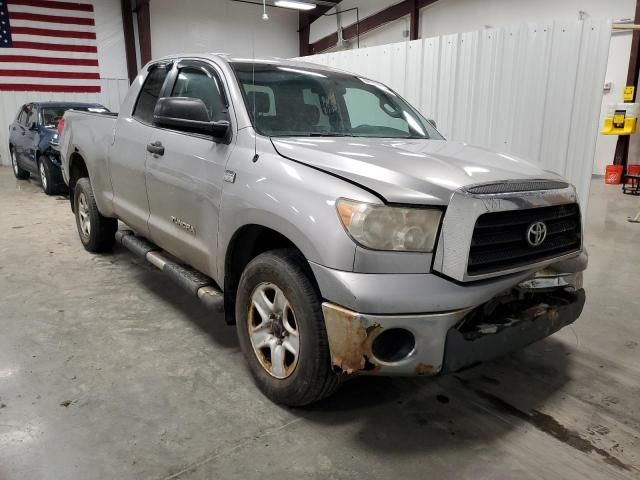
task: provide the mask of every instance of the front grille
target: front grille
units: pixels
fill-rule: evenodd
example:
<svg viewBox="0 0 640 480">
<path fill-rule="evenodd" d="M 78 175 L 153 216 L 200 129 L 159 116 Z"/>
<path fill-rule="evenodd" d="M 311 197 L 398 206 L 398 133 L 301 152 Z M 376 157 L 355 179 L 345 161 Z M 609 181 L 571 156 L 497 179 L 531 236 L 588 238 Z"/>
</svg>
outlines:
<svg viewBox="0 0 640 480">
<path fill-rule="evenodd" d="M 507 193 L 529 191 L 534 191 L 560 189 L 568 188 L 569 184 L 564 182 L 549 180 L 525 180 L 523 181 L 499 182 L 466 187 L 466 192 L 473 194 L 492 194 Z"/>
<path fill-rule="evenodd" d="M 547 207 L 487 213 L 478 217 L 473 233 L 467 269 L 468 275 L 480 275 L 525 266 L 573 252 L 581 247 L 581 218 L 578 204 L 567 204 Z M 546 239 L 538 246 L 531 246 L 527 240 L 529 227 L 536 222 L 544 222 L 547 230 Z"/>
</svg>

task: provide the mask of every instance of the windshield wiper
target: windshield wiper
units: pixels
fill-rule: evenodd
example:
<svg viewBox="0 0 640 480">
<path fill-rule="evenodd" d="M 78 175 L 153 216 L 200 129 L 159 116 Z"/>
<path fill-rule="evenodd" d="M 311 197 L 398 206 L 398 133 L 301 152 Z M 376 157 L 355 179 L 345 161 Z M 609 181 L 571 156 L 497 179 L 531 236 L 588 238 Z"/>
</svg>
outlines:
<svg viewBox="0 0 640 480">
<path fill-rule="evenodd" d="M 312 132 L 307 135 L 307 136 L 314 137 L 352 137 L 354 136 L 350 133 L 346 133 L 328 132 Z"/>
</svg>

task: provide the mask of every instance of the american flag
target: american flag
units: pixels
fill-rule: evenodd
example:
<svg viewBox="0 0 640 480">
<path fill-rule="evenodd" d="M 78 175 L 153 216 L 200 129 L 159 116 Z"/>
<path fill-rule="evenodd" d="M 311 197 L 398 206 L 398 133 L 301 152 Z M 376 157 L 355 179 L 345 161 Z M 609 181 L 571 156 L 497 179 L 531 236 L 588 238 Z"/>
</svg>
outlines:
<svg viewBox="0 0 640 480">
<path fill-rule="evenodd" d="M 48 0 L 0 0 L 0 91 L 19 91 L 100 93 L 100 82 L 93 4 Z"/>
</svg>

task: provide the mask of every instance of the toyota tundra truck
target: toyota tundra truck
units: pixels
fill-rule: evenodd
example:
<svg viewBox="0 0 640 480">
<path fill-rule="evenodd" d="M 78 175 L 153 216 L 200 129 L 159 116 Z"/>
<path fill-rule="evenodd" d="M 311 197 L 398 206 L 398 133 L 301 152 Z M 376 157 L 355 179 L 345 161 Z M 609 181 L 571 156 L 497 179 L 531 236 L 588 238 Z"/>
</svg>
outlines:
<svg viewBox="0 0 640 480">
<path fill-rule="evenodd" d="M 141 256 L 236 327 L 240 346 L 257 385 L 272 401 L 293 406 L 309 404 L 331 394 L 343 380 L 356 375 L 435 375 L 458 371 L 518 349 L 550 335 L 579 318 L 585 301 L 581 275 L 587 264 L 580 209 L 575 188 L 560 177 L 512 155 L 445 139 L 428 120 L 389 87 L 358 75 L 297 61 L 244 59 L 226 55 L 198 54 L 167 57 L 148 63 L 133 83 L 117 116 L 76 111 L 66 112 L 60 142 L 63 170 L 81 242 L 89 252 L 108 252 L 116 241 Z"/>
</svg>

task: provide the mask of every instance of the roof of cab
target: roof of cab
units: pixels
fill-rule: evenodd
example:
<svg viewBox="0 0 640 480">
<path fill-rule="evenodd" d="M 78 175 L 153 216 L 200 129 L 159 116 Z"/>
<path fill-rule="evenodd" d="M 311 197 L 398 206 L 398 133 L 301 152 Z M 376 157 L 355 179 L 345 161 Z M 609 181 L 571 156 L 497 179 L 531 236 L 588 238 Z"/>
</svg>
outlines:
<svg viewBox="0 0 640 480">
<path fill-rule="evenodd" d="M 102 105 L 98 103 L 92 102 L 75 102 L 53 101 L 48 101 L 46 102 L 29 102 L 32 104 L 42 108 L 45 107 L 66 107 L 70 108 L 77 107 L 96 107 L 107 108 Z"/>
<path fill-rule="evenodd" d="M 199 58 L 222 61 L 229 64 L 240 63 L 273 64 L 272 65 L 291 67 L 306 68 L 323 71 L 341 73 L 348 73 L 342 70 L 301 60 L 284 59 L 277 57 L 272 57 L 252 58 L 233 55 L 226 53 L 206 53 L 200 52 L 198 53 L 185 53 L 177 55 L 176 54 L 165 56 L 154 60 L 150 63 L 164 62 L 183 58 Z"/>
</svg>

